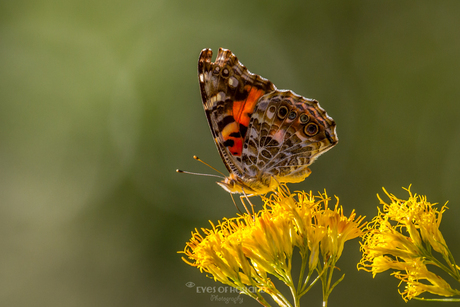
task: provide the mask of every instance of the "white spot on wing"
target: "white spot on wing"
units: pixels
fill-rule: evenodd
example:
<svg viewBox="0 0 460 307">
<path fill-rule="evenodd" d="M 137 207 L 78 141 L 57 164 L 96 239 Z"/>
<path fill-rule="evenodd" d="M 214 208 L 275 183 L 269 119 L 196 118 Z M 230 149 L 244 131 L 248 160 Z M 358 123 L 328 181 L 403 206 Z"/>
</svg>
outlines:
<svg viewBox="0 0 460 307">
<path fill-rule="evenodd" d="M 236 78 L 232 76 L 232 77 L 229 78 L 228 83 L 230 87 L 235 88 L 238 86 L 238 80 Z"/>
<path fill-rule="evenodd" d="M 271 112 L 269 108 L 266 113 L 266 115 L 268 119 L 272 119 L 275 113 L 276 112 Z"/>
</svg>

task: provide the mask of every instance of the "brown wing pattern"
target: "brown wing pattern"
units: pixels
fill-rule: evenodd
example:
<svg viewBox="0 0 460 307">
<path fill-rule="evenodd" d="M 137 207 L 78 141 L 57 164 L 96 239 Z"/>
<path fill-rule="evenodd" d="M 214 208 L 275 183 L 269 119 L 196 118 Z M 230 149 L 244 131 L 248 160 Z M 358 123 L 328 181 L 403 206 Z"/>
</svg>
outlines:
<svg viewBox="0 0 460 307">
<path fill-rule="evenodd" d="M 245 176 L 241 163 L 242 159 L 243 143 L 246 136 L 250 120 L 258 101 L 260 97 L 275 90 L 275 86 L 269 81 L 257 75 L 250 73 L 245 66 L 240 63 L 235 55 L 228 50 L 220 48 L 215 63 L 211 62 L 213 52 L 209 49 L 205 49 L 201 52 L 198 64 L 198 73 L 203 104 L 207 119 L 219 152 L 229 172 L 241 177 Z"/>
<path fill-rule="evenodd" d="M 276 177 L 278 182 L 299 182 L 304 180 L 310 173 L 308 166 L 312 164 L 317 157 L 331 148 L 338 142 L 335 131 L 336 124 L 319 105 L 317 101 L 299 96 L 290 91 L 275 91 L 262 97 L 251 119 L 248 132 L 243 151 L 243 158 L 244 172 L 251 177 L 257 177 L 262 184 L 270 186 L 271 177 Z"/>
</svg>

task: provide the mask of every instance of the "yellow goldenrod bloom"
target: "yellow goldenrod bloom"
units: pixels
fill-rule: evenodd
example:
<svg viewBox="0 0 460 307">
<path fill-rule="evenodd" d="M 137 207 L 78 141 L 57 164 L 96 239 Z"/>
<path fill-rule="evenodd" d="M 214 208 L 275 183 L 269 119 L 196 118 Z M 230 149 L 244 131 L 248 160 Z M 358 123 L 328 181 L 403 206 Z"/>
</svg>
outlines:
<svg viewBox="0 0 460 307">
<path fill-rule="evenodd" d="M 312 193 L 298 192 L 291 194 L 284 185 L 276 193 L 267 198 L 263 197 L 265 207 L 253 216 L 246 214 L 219 222 L 216 226 L 211 222 L 212 229 L 195 230 L 192 235 L 183 252 L 190 260 L 182 259 L 187 263 L 211 275 L 215 280 L 231 286 L 252 297 L 265 306 L 269 306 L 262 296 L 262 291 L 269 294 L 280 306 L 299 306 L 299 298 L 305 294 L 316 281 L 328 275 L 328 283 L 323 282 L 323 291 L 325 303 L 333 287 L 330 283 L 335 264 L 342 254 L 344 242 L 361 235 L 364 225 L 362 216 L 357 218 L 354 212 L 348 217 L 344 216 L 342 207 L 337 204 L 333 210 L 328 207 L 329 198 L 325 193 L 314 197 Z M 297 283 L 292 279 L 292 258 L 295 247 L 298 247 L 302 258 L 302 265 L 300 277 Z M 277 290 L 271 280 L 274 276 L 290 288 L 294 301 L 293 305 Z M 259 290 L 254 293 L 246 290 L 249 286 Z M 313 281 L 309 281 L 315 271 L 318 275 Z"/>
<path fill-rule="evenodd" d="M 345 241 L 355 238 L 363 234 L 359 225 L 363 221 L 364 217 L 359 217 L 355 222 L 356 212 L 353 210 L 349 218 L 344 216 L 342 207 L 338 207 L 338 200 L 334 210 L 330 210 L 327 206 L 323 212 L 318 212 L 316 217 L 318 224 L 324 227 L 327 231 L 326 235 L 321 242 L 322 251 L 322 255 L 326 257 L 334 256 L 338 259 L 342 253 Z"/>
<path fill-rule="evenodd" d="M 405 283 L 405 291 L 400 292 L 405 301 L 415 298 L 422 299 L 418 297 L 421 293 L 427 292 L 437 295 L 448 297 L 460 295 L 460 291 L 453 289 L 444 279 L 430 271 L 427 266 L 431 265 L 439 267 L 460 282 L 460 273 L 439 229 L 442 215 L 447 208 L 445 204 L 439 211 L 435 206 L 427 201 L 426 196 L 413 195 L 408 188 L 409 196 L 408 200 L 402 200 L 384 190 L 385 194 L 390 198 L 390 203 L 386 203 L 378 196 L 383 209 L 379 208 L 378 215 L 368 224 L 361 246 L 363 256 L 357 268 L 371 272 L 374 276 L 389 269 L 396 270 L 391 274 Z M 432 250 L 439 253 L 444 262 L 441 261 L 433 255 Z"/>
<path fill-rule="evenodd" d="M 442 278 L 438 275 L 429 271 L 426 266 L 423 260 L 416 258 L 412 263 L 408 263 L 404 273 L 400 272 L 394 272 L 392 275 L 406 283 L 405 290 L 406 291 L 400 292 L 404 300 L 407 301 L 425 292 L 429 292 L 436 295 L 449 297 L 450 296 L 458 295 L 458 291 L 452 289 L 450 285 Z"/>
</svg>

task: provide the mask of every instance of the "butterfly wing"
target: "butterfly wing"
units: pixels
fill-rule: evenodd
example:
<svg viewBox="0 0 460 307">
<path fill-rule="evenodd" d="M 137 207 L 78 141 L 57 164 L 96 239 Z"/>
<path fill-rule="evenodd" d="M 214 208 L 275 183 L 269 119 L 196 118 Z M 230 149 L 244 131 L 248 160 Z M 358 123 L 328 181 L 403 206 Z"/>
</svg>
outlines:
<svg viewBox="0 0 460 307">
<path fill-rule="evenodd" d="M 215 63 L 211 62 L 212 54 L 211 49 L 205 49 L 201 52 L 198 64 L 198 73 L 203 105 L 210 128 L 220 155 L 230 173 L 240 177 L 245 176 L 242 163 L 243 144 L 247 134 L 249 123 L 260 97 L 275 90 L 275 86 L 269 81 L 257 75 L 250 73 L 245 66 L 240 63 L 235 55 L 229 50 L 220 48 Z"/>
<path fill-rule="evenodd" d="M 257 177 L 259 182 L 269 187 L 274 176 L 278 182 L 299 182 L 304 180 L 310 173 L 308 166 L 312 164 L 317 157 L 337 144 L 338 140 L 335 130 L 336 124 L 319 105 L 317 101 L 299 96 L 290 91 L 281 91 L 277 90 L 260 98 L 256 111 L 252 115 L 242 157 L 243 171 L 253 177 Z"/>
</svg>

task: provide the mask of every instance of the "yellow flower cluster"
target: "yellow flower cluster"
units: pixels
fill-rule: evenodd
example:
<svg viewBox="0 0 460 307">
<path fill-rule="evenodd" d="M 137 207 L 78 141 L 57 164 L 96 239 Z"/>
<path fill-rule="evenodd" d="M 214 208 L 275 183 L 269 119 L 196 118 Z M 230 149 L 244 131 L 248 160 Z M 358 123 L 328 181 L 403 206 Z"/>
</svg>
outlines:
<svg viewBox="0 0 460 307">
<path fill-rule="evenodd" d="M 409 200 L 402 200 L 384 190 L 391 202 L 388 204 L 378 197 L 383 208 L 367 227 L 367 231 L 363 237 L 363 242 L 361 246 L 363 257 L 358 265 L 358 269 L 369 271 L 374 276 L 389 269 L 396 270 L 391 274 L 406 284 L 405 289 L 401 294 L 405 301 L 416 298 L 421 294 L 427 292 L 437 295 L 448 297 L 460 295 L 460 291 L 454 289 L 442 278 L 428 270 L 428 265 L 437 266 L 460 282 L 459 268 L 455 263 L 454 259 L 439 229 L 443 213 L 447 208 L 445 204 L 440 210 L 436 209 L 434 204 L 428 203 L 426 197 L 412 194 L 408 188 Z M 433 250 L 439 254 L 443 260 L 442 262 L 433 254 Z"/>
<path fill-rule="evenodd" d="M 341 255 L 345 241 L 361 236 L 364 225 L 362 216 L 356 217 L 354 210 L 349 217 L 344 216 L 342 208 L 338 204 L 338 198 L 334 210 L 328 207 L 330 199 L 325 193 L 314 197 L 312 193 L 298 192 L 291 194 L 285 185 L 269 198 L 263 198 L 265 207 L 253 216 L 247 214 L 231 219 L 226 219 L 209 229 L 195 230 L 192 235 L 183 252 L 188 258 L 185 262 L 210 274 L 216 280 L 233 287 L 255 299 L 265 306 L 270 306 L 262 295 L 262 291 L 269 294 L 279 306 L 293 306 L 276 288 L 271 279 L 275 277 L 285 283 L 290 289 L 294 302 L 294 306 L 299 306 L 299 300 L 318 279 L 323 281 L 323 298 L 327 303 L 327 297 L 337 283 L 330 285 L 335 264 Z M 291 273 L 292 257 L 296 247 L 299 251 L 303 261 L 299 280 L 295 283 Z M 315 271 L 318 275 L 312 282 L 311 278 Z M 247 289 L 259 289 L 255 293 Z"/>
</svg>

